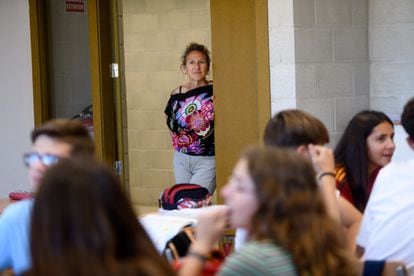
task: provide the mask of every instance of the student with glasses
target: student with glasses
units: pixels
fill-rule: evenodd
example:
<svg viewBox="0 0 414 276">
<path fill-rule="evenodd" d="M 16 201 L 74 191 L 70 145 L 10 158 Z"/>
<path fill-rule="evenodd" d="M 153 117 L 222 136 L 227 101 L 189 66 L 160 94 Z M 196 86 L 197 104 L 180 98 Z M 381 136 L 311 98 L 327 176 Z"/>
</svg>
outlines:
<svg viewBox="0 0 414 276">
<path fill-rule="evenodd" d="M 46 172 L 37 193 L 32 213 L 30 238 L 32 261 L 32 267 L 26 275 L 75 275 L 79 276 L 86 275 L 175 275 L 165 259 L 160 256 L 141 224 L 138 222 L 134 211 L 120 184 L 119 180 L 108 167 L 89 158 L 73 158 L 60 161 Z"/>
<path fill-rule="evenodd" d="M 34 129 L 31 134 L 32 147 L 30 152 L 24 154 L 23 160 L 28 169 L 29 181 L 33 192 L 36 192 L 44 174 L 49 167 L 55 164 L 61 159 L 70 158 L 77 156 L 87 156 L 92 157 L 94 153 L 94 145 L 88 131 L 79 121 L 63 119 L 56 119 L 48 122 L 38 128 Z M 0 217 L 0 271 L 10 268 L 18 275 L 22 273 L 31 267 L 29 237 L 31 214 L 34 200 L 28 199 L 13 204 L 6 208 Z"/>
</svg>

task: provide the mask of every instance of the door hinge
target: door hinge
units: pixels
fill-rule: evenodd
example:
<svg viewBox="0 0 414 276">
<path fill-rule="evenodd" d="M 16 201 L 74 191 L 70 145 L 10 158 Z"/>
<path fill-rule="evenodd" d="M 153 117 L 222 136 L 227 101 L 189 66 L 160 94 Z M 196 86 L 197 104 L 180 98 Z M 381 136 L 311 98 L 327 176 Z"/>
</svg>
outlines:
<svg viewBox="0 0 414 276">
<path fill-rule="evenodd" d="M 123 162 L 118 160 L 114 162 L 114 170 L 116 175 L 119 176 L 122 174 L 122 170 L 123 168 L 122 163 Z"/>
<path fill-rule="evenodd" d="M 111 63 L 110 66 L 111 78 L 115 78 L 119 77 L 119 67 L 117 63 Z"/>
</svg>

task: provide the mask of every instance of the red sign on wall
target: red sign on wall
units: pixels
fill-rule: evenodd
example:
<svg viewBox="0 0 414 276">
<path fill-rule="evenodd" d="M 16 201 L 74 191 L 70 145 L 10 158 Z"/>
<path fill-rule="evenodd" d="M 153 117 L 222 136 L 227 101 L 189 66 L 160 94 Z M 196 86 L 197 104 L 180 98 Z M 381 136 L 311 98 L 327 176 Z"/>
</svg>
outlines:
<svg viewBox="0 0 414 276">
<path fill-rule="evenodd" d="M 85 11 L 85 2 L 82 0 L 65 0 L 65 12 L 70 13 L 84 13 Z"/>
</svg>

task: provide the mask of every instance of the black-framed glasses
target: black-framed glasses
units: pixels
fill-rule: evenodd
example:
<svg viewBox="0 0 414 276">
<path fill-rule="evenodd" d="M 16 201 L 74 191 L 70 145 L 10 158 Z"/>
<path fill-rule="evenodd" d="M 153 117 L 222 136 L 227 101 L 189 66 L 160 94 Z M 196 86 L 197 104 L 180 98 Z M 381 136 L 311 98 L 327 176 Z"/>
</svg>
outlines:
<svg viewBox="0 0 414 276">
<path fill-rule="evenodd" d="M 55 164 L 61 159 L 57 156 L 52 154 L 41 154 L 34 152 L 24 153 L 23 158 L 24 163 L 27 167 L 31 167 L 34 163 L 39 162 L 46 166 L 50 166 Z"/>
</svg>

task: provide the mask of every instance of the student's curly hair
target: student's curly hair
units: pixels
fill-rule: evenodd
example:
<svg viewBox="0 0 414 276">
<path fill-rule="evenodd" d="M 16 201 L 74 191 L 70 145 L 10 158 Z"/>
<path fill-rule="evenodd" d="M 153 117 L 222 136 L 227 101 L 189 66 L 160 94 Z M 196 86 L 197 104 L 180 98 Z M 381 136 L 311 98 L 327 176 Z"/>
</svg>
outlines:
<svg viewBox="0 0 414 276">
<path fill-rule="evenodd" d="M 186 48 L 184 52 L 181 57 L 181 66 L 185 66 L 187 61 L 187 57 L 192 51 L 196 51 L 200 52 L 205 55 L 208 70 L 210 67 L 211 61 L 210 52 L 207 47 L 201 44 L 199 44 L 195 42 L 191 42 Z"/>
<path fill-rule="evenodd" d="M 352 269 L 350 265 L 350 258 L 347 254 L 344 236 L 338 224 L 328 215 L 315 178 L 315 174 L 311 164 L 289 149 L 274 148 L 260 149 L 256 148 L 246 152 L 242 157 L 247 160 L 249 174 L 255 185 L 259 206 L 251 221 L 250 238 L 254 240 L 272 240 L 275 244 L 284 248 L 291 255 L 299 275 L 352 275 Z"/>
</svg>

